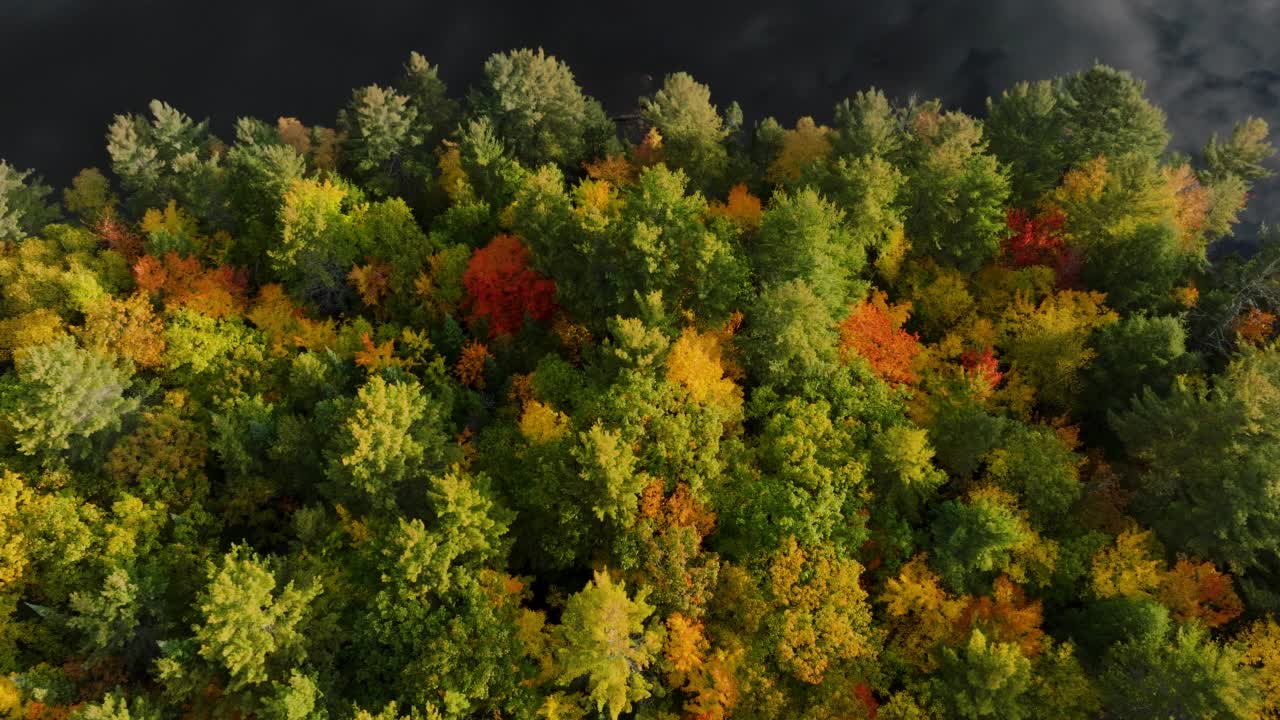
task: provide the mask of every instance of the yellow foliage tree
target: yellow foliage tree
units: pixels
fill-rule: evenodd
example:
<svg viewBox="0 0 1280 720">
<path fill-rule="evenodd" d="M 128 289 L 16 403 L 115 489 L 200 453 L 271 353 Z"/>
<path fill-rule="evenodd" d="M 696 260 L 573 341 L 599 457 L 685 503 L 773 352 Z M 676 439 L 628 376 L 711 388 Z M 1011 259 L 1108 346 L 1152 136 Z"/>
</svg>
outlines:
<svg viewBox="0 0 1280 720">
<path fill-rule="evenodd" d="M 520 433 L 532 444 L 542 444 L 558 440 L 566 434 L 569 428 L 567 417 L 548 405 L 536 400 L 530 400 L 525 405 L 519 424 Z"/>
<path fill-rule="evenodd" d="M 837 557 L 832 546 L 801 548 L 791 536 L 773 556 L 769 568 L 771 599 L 780 612 L 771 618 L 772 634 L 776 638 L 775 653 L 780 666 L 801 681 L 816 685 L 822 683 L 833 662 L 869 656 L 873 652 L 869 638 L 870 609 L 865 602 L 867 595 L 860 585 L 862 566 L 854 560 Z"/>
<path fill-rule="evenodd" d="M 1094 592 L 1099 598 L 1151 598 L 1160 585 L 1163 573 L 1162 562 L 1157 558 L 1154 535 L 1148 530 L 1129 529 L 1122 532 L 1111 546 L 1102 549 L 1093 557 L 1091 571 L 1091 585 Z"/>
<path fill-rule="evenodd" d="M 369 260 L 364 266 L 354 265 L 347 278 L 359 294 L 363 303 L 367 306 L 376 308 L 381 306 L 382 301 L 390 291 L 390 282 L 391 268 L 388 264 Z"/>
<path fill-rule="evenodd" d="M 699 333 L 691 327 L 687 327 L 672 347 L 667 360 L 667 379 L 685 388 L 696 402 L 734 409 L 740 408 L 743 401 L 742 389 L 726 375 L 726 369 L 722 359 L 721 337 L 715 333 Z"/>
<path fill-rule="evenodd" d="M 1255 621 L 1237 638 L 1237 643 L 1243 650 L 1242 661 L 1247 665 L 1257 669 L 1258 685 L 1263 697 L 1263 706 L 1259 717 L 1268 720 L 1280 720 L 1280 626 L 1272 615 Z"/>
<path fill-rule="evenodd" d="M 822 160 L 830 155 L 832 147 L 829 137 L 831 132 L 829 128 L 817 125 L 812 118 L 805 116 L 796 121 L 795 128 L 787 131 L 783 137 L 780 153 L 768 169 L 766 176 L 771 182 L 780 183 L 798 179 L 805 167 L 814 162 Z"/>
<path fill-rule="evenodd" d="M 1060 408 L 1068 407 L 1079 386 L 1079 374 L 1096 356 L 1089 343 L 1092 331 L 1119 319 L 1117 315 L 1103 304 L 1105 296 L 1099 293 L 1066 290 L 1051 295 L 1037 306 L 1020 295 L 1005 312 L 1001 326 L 1005 356 L 1024 379 L 1037 390 L 1041 400 Z"/>
<path fill-rule="evenodd" d="M 136 292 L 127 298 L 119 299 L 107 296 L 87 310 L 84 324 L 77 333 L 85 347 L 103 353 L 115 354 L 129 359 L 142 368 L 153 368 L 159 366 L 165 348 L 163 320 L 155 316 L 150 299 L 143 292 Z"/>
<path fill-rule="evenodd" d="M 936 645 L 949 637 L 968 604 L 968 599 L 950 596 L 942 587 L 940 577 L 929 567 L 926 554 L 918 554 L 903 566 L 896 578 L 889 578 L 879 599 L 884 605 L 889 621 L 891 645 L 909 661 L 926 672 L 936 668 L 936 663 L 932 656 L 932 650 Z"/>
<path fill-rule="evenodd" d="M 0 360 L 9 361 L 20 355 L 24 349 L 51 342 L 66 333 L 63 319 L 55 312 L 46 308 L 39 308 L 10 318 L 0 319 Z"/>
<path fill-rule="evenodd" d="M 584 162 L 583 166 L 590 178 L 594 180 L 604 180 L 617 188 L 634 182 L 638 170 L 621 154 L 608 154 L 604 157 L 591 162 Z"/>
</svg>

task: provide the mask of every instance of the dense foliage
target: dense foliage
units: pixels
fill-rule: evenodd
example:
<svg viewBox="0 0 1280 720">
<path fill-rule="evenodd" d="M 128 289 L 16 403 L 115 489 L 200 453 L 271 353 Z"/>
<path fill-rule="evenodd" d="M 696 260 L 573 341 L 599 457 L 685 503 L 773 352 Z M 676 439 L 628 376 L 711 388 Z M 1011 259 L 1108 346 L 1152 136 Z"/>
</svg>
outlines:
<svg viewBox="0 0 1280 720">
<path fill-rule="evenodd" d="M 1272 153 L 1264 121 L 1249 118 L 1193 159 L 1169 151 L 1165 119 L 1132 76 L 1103 66 L 1003 92 L 982 120 L 920 100 L 898 105 L 873 89 L 840 103 L 829 124 L 755 122 L 685 73 L 673 74 L 619 126 L 577 84 L 569 68 L 542 50 L 491 57 L 476 88 L 456 97 L 417 53 L 394 83 L 356 89 L 331 128 L 243 117 L 227 139 L 163 102 L 115 119 L 107 133 L 110 173 L 86 168 L 58 198 L 31 173 L 0 164 L 0 718 L 111 720 L 178 718 L 389 720 L 464 718 L 574 719 L 1279 718 L 1280 706 L 1280 235 L 1267 230 L 1248 258 L 1218 252 Z"/>
</svg>

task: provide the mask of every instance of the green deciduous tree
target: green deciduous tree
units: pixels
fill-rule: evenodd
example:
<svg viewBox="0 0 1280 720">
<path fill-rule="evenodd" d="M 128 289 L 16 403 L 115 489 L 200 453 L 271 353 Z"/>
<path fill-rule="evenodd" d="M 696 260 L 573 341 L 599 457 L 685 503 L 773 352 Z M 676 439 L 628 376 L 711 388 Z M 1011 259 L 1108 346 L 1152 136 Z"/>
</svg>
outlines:
<svg viewBox="0 0 1280 720">
<path fill-rule="evenodd" d="M 658 130 L 662 138 L 663 157 L 668 164 L 685 172 L 692 180 L 694 186 L 705 191 L 718 190 L 727 166 L 727 152 L 723 142 L 729 134 L 722 117 L 710 99 L 710 89 L 685 72 L 670 74 L 664 79 L 663 86 L 651 97 L 641 98 L 641 112 L 645 120 Z"/>
<path fill-rule="evenodd" d="M 1161 634 L 1131 639 L 1117 645 L 1108 652 L 1099 678 L 1108 714 L 1120 719 L 1165 717 L 1176 718 L 1256 718 L 1261 698 L 1255 671 L 1242 663 L 1239 649 L 1220 645 L 1209 637 L 1205 630 L 1195 625 L 1186 625 L 1178 628 L 1171 637 Z"/>
<path fill-rule="evenodd" d="M 1280 599 L 1272 589 L 1280 556 L 1274 538 L 1280 530 L 1280 507 L 1277 503 L 1280 459 L 1277 455 L 1277 389 L 1280 385 L 1280 353 L 1273 349 L 1251 352 L 1232 363 L 1211 389 L 1180 384 L 1164 399 L 1147 389 L 1127 413 L 1112 416 L 1112 424 L 1133 459 L 1141 465 L 1142 508 L 1148 520 L 1173 547 L 1227 566 L 1244 575 L 1242 585 L 1250 601 L 1266 607 L 1280 607 Z"/>
<path fill-rule="evenodd" d="M 836 345 L 837 337 L 829 309 L 806 283 L 797 278 L 787 282 L 766 287 L 751 307 L 745 331 L 748 367 L 760 383 L 781 386 L 791 386 L 821 377 L 834 369 L 838 358 Z"/>
<path fill-rule="evenodd" d="M 654 610 L 645 602 L 648 592 L 642 589 L 632 598 L 627 595 L 624 582 L 615 583 L 606 572 L 598 572 L 583 590 L 568 599 L 560 626 L 564 647 L 558 652 L 559 681 L 566 685 L 585 676 L 590 697 L 599 711 L 606 711 L 615 720 L 624 712 L 631 711 L 633 704 L 651 696 L 651 685 L 642 673 L 653 660 L 660 647 L 660 635 L 654 628 L 646 629 L 646 620 Z"/>
<path fill-rule="evenodd" d="M 13 374 L 0 381 L 0 419 L 5 433 L 22 454 L 36 457 L 48 465 L 68 456 L 80 460 L 90 448 L 90 441 L 97 433 L 119 427 L 120 421 L 138 408 L 138 400 L 126 394 L 131 384 L 131 368 L 117 364 L 114 360 L 79 348 L 70 337 L 64 336 L 50 343 L 29 348 L 18 360 Z"/>
<path fill-rule="evenodd" d="M 38 232 L 45 224 L 55 221 L 59 215 L 57 207 L 48 204 L 45 198 L 52 190 L 41 183 L 39 178 L 32 177 L 32 171 L 20 171 L 0 159 L 0 240 L 18 240 Z"/>
<path fill-rule="evenodd" d="M 1005 206 L 1009 195 L 1008 177 L 994 156 L 987 153 L 981 127 L 976 120 L 957 112 L 940 113 L 935 104 L 927 104 L 915 109 L 909 120 L 911 132 L 903 151 L 907 176 L 906 192 L 907 198 L 906 231 L 916 251 L 967 272 L 973 272 L 995 256 L 1006 234 Z"/>
<path fill-rule="evenodd" d="M 567 65 L 540 49 L 523 49 L 494 54 L 485 62 L 483 79 L 468 98 L 472 113 L 489 120 L 497 134 L 524 165 L 534 168 L 548 162 L 575 169 L 580 162 L 603 154 L 614 134 L 613 125 L 598 102 L 583 93 Z"/>
<path fill-rule="evenodd" d="M 984 123 L 984 136 L 988 139 L 992 153 L 1009 166 L 1012 189 L 1011 202 L 1018 207 L 1027 208 L 1058 183 L 1067 163 L 1062 142 L 1063 120 L 1054 86 L 1050 80 L 1032 83 L 1022 82 L 1003 92 L 998 99 L 987 98 L 987 117 Z"/>
<path fill-rule="evenodd" d="M 971 633 L 966 644 L 959 648 L 944 647 L 940 654 L 940 669 L 936 681 L 937 690 L 956 717 L 969 719 L 998 718 L 1013 720 L 1033 716 L 1035 712 L 1026 701 L 1025 695 L 1031 682 L 1031 663 L 1019 650 L 1016 644 L 996 642 L 989 639 L 976 627 Z"/>
<path fill-rule="evenodd" d="M 1132 153 L 1154 159 L 1164 151 L 1170 137 L 1165 125 L 1165 113 L 1144 98 L 1145 83 L 1126 72 L 1097 63 L 1090 69 L 1057 80 L 1057 111 L 1061 119 L 1062 134 L 1057 141 L 1067 165 L 1072 166 L 1101 155 L 1115 159 Z"/>
<path fill-rule="evenodd" d="M 838 315 L 847 305 L 854 290 L 853 282 L 864 265 L 866 249 L 855 240 L 844 225 L 844 213 L 811 189 L 804 189 L 793 195 L 781 192 L 775 195 L 769 208 L 764 214 L 757 240 L 752 245 L 752 253 L 757 277 L 765 284 L 778 284 L 801 279 L 827 305 L 832 316 Z"/>
<path fill-rule="evenodd" d="M 444 410 L 437 399 L 426 393 L 416 380 L 388 382 L 382 376 L 373 376 L 359 390 L 335 436 L 326 471 L 327 477 L 337 485 L 339 497 L 351 497 L 374 508 L 385 510 L 397 507 L 399 488 L 405 481 L 444 466 L 448 453 Z"/>
</svg>

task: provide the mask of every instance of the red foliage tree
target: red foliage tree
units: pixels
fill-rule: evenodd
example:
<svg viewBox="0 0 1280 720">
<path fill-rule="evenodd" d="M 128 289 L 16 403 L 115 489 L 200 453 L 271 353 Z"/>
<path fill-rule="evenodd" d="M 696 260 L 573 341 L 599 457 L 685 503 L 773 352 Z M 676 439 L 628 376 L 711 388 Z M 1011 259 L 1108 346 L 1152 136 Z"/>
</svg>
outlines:
<svg viewBox="0 0 1280 720">
<path fill-rule="evenodd" d="M 908 316 L 906 306 L 888 306 L 884 293 L 876 292 L 867 300 L 855 307 L 838 327 L 840 342 L 839 346 L 842 359 L 847 357 L 851 351 L 867 360 L 875 373 L 887 382 L 898 384 L 909 384 L 915 381 L 912 365 L 921 348 L 917 335 L 903 330 L 901 326 Z"/>
<path fill-rule="evenodd" d="M 537 321 L 548 321 L 556 311 L 554 282 L 527 267 L 529 251 L 517 237 L 501 234 L 494 237 L 488 245 L 474 253 L 463 276 L 463 283 L 469 298 L 468 310 L 471 321 L 483 318 L 487 320 L 490 337 L 516 333 L 523 324 L 526 315 Z"/>
<path fill-rule="evenodd" d="M 1019 268 L 1035 265 L 1045 265 L 1054 268 L 1057 285 L 1061 288 L 1077 288 L 1080 263 L 1079 253 L 1066 246 L 1063 230 L 1066 218 L 1062 211 L 1056 208 L 1048 208 L 1034 216 L 1023 210 L 1011 208 L 1007 214 L 1007 225 L 1012 234 L 1005 242 L 1004 255 L 1007 263 Z"/>
<path fill-rule="evenodd" d="M 998 386 L 1004 375 L 999 369 L 998 361 L 993 352 L 992 347 L 988 346 L 983 352 L 967 351 L 961 354 L 961 362 L 967 375 L 979 382 L 988 389 L 993 389 Z"/>
<path fill-rule="evenodd" d="M 866 717 L 870 720 L 874 720 L 877 718 L 879 705 L 870 686 L 867 683 L 863 682 L 856 685 L 854 689 L 854 694 L 864 706 L 866 710 Z"/>
</svg>

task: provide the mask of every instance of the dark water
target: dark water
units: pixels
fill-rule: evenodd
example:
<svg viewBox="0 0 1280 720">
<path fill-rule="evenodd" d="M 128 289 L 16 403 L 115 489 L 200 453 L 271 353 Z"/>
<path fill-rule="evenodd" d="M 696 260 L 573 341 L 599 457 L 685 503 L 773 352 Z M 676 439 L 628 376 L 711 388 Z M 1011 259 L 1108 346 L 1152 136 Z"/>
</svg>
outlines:
<svg viewBox="0 0 1280 720">
<path fill-rule="evenodd" d="M 148 99 L 160 97 L 195 117 L 208 117 L 225 137 L 236 115 L 297 116 L 307 123 L 330 124 L 354 86 L 394 79 L 409 50 L 419 50 L 435 63 L 458 94 L 475 78 L 490 52 L 521 46 L 542 46 L 571 64 L 581 84 L 614 112 L 625 112 L 668 71 L 686 70 L 711 86 L 716 103 L 740 102 L 750 119 L 772 114 L 787 124 L 802 114 L 826 118 L 836 100 L 873 84 L 900 98 L 916 92 L 978 113 L 986 97 L 1017 80 L 1049 77 L 1086 66 L 1096 59 L 1131 70 L 1148 81 L 1151 96 L 1168 111 L 1177 146 L 1194 152 L 1213 131 L 1228 132 L 1233 120 L 1252 114 L 1280 125 L 1280 0 L 951 0 L 876 0 L 872 2 L 680 3 L 495 2 L 491 0 L 424 2 L 245 1 L 0 0 L 0 156 L 21 168 L 34 167 L 56 185 L 64 183 L 83 165 L 106 166 L 103 135 L 113 112 L 144 111 Z M 1275 217 L 1267 208 L 1278 194 L 1272 182 L 1259 193 L 1254 216 Z"/>
</svg>

